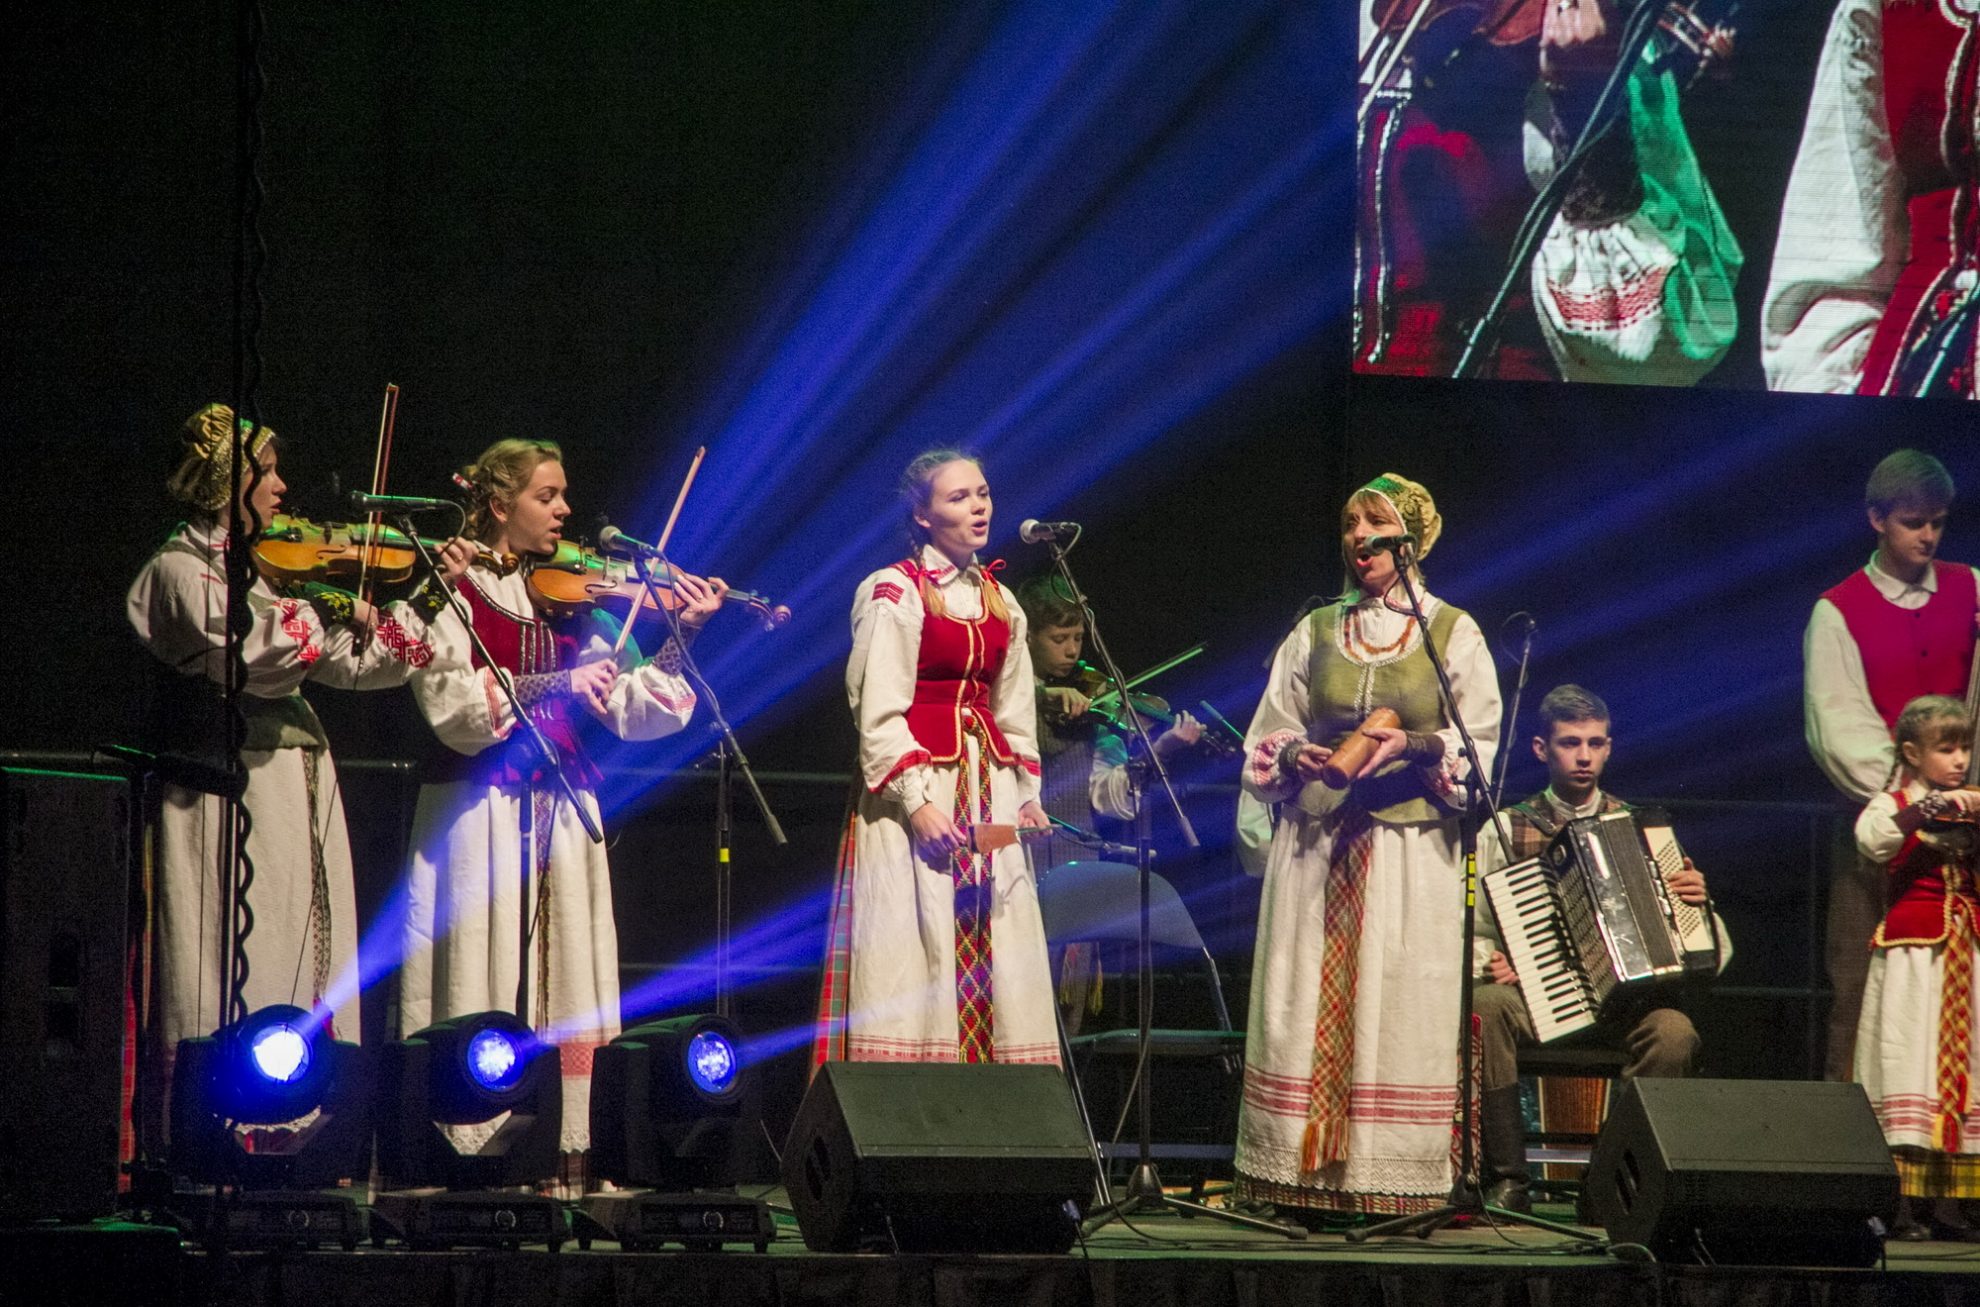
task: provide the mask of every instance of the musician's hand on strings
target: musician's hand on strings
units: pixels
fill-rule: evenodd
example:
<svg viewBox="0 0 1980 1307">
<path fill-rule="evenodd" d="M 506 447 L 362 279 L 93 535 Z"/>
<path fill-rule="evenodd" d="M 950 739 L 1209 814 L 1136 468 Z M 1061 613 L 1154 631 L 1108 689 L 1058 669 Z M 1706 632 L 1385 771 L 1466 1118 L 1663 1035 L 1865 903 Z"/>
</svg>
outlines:
<svg viewBox="0 0 1980 1307">
<path fill-rule="evenodd" d="M 1494 950 L 1487 964 L 1487 972 L 1493 982 L 1500 985 L 1515 986 L 1519 985 L 1519 979 L 1508 958 L 1502 951 Z"/>
<path fill-rule="evenodd" d="M 1293 757 L 1293 771 L 1301 782 L 1311 782 L 1319 780 L 1323 769 L 1333 753 L 1332 748 L 1310 743 L 1299 745 Z"/>
<path fill-rule="evenodd" d="M 954 824 L 950 815 L 934 802 L 926 802 L 909 815 L 910 836 L 916 853 L 926 864 L 939 867 L 946 865 L 955 853 L 967 847 L 968 839 Z"/>
<path fill-rule="evenodd" d="M 585 709 L 602 720 L 606 717 L 609 696 L 618 674 L 615 664 L 608 661 L 596 661 L 575 667 L 569 671 L 571 694 Z"/>
<path fill-rule="evenodd" d="M 679 611 L 679 620 L 684 627 L 698 630 L 720 609 L 730 588 L 720 577 L 702 578 L 676 570 L 671 576 L 672 586 L 676 595 L 687 601 Z"/>
<path fill-rule="evenodd" d="M 1041 692 L 1045 703 L 1045 714 L 1049 720 L 1056 722 L 1072 721 L 1084 716 L 1092 705 L 1090 699 L 1072 687 L 1055 686 L 1046 688 Z"/>
<path fill-rule="evenodd" d="M 1204 729 L 1203 724 L 1186 712 L 1178 712 L 1170 728 L 1154 741 L 1155 750 L 1164 760 L 1194 745 L 1201 739 Z"/>
<path fill-rule="evenodd" d="M 1666 878 L 1666 885 L 1680 901 L 1693 906 L 1703 906 L 1710 900 L 1705 879 L 1687 855 L 1681 869 Z"/>
<path fill-rule="evenodd" d="M 1618 34 L 1612 26 L 1613 6 L 1611 0 L 1548 0 L 1542 6 L 1542 21 L 1539 45 L 1540 76 L 1550 90 L 1574 89 L 1577 84 L 1605 81 L 1615 64 L 1618 51 Z"/>
<path fill-rule="evenodd" d="M 1037 800 L 1031 800 L 1022 805 L 1017 815 L 1016 825 L 1021 828 L 1032 829 L 1050 829 L 1051 820 Z"/>
<path fill-rule="evenodd" d="M 450 586 L 465 574 L 477 555 L 477 549 L 474 543 L 456 536 L 448 539 L 439 549 L 435 559 L 437 574 L 442 582 Z"/>
</svg>

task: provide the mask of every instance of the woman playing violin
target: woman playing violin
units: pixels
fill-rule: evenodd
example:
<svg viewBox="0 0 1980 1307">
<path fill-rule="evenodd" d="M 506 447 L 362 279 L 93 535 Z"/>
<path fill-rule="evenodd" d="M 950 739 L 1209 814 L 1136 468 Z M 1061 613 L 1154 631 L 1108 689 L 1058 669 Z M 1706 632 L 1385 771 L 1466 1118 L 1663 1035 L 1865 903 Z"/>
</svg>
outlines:
<svg viewBox="0 0 1980 1307">
<path fill-rule="evenodd" d="M 847 690 L 858 729 L 862 788 L 852 825 L 850 857 L 836 890 L 816 1058 L 944 1062 L 1058 1062 L 1052 995 L 1036 887 L 1022 847 L 1008 846 L 988 855 L 973 850 L 970 828 L 988 823 L 1043 828 L 1031 669 L 1022 612 L 975 554 L 988 538 L 992 501 L 984 471 L 973 456 L 941 449 L 913 459 L 901 479 L 912 554 L 862 580 L 855 598 Z"/>
<path fill-rule="evenodd" d="M 311 1009 L 329 1000 L 336 1037 L 359 1039 L 356 906 L 344 810 L 324 729 L 300 691 L 306 681 L 358 690 L 399 686 L 432 657 L 427 620 L 415 607 L 398 603 L 379 609 L 344 591 L 317 584 L 278 589 L 258 577 L 247 595 L 252 621 L 245 640 L 245 802 L 253 824 L 246 849 L 256 871 L 248 895 L 254 925 L 246 941 L 248 1009 L 285 1002 Z M 266 426 L 244 431 L 253 463 L 242 468 L 240 497 L 231 499 L 236 423 L 231 408 L 210 403 L 188 419 L 178 435 L 182 455 L 166 489 L 190 514 L 139 573 L 127 596 L 127 618 L 153 659 L 149 731 L 154 749 L 224 766 L 226 730 L 221 688 L 226 678 L 226 551 L 237 518 L 266 523 L 276 513 L 286 488 L 278 470 L 278 440 Z M 213 1033 L 228 1009 L 217 983 L 225 921 L 217 889 L 229 834 L 221 799 L 166 783 L 157 828 L 159 868 L 154 926 L 158 964 L 158 1043 L 168 1066 L 180 1039 Z M 440 551 L 444 575 L 459 576 L 471 551 L 464 541 L 451 541 Z"/>
<path fill-rule="evenodd" d="M 681 651 L 670 639 L 649 659 L 629 642 L 615 656 L 619 627 L 601 611 L 553 621 L 535 608 L 527 575 L 531 562 L 555 554 L 570 509 L 560 448 L 548 440 L 506 439 L 491 445 L 461 474 L 470 487 L 469 535 L 486 547 L 456 589 L 497 667 L 486 667 L 452 611 L 435 617 L 432 661 L 413 677 L 414 699 L 450 755 L 420 789 L 411 848 L 400 1022 L 403 1034 L 458 1015 L 515 1006 L 522 911 L 532 913 L 531 1012 L 520 1014 L 545 1039 L 559 1045 L 565 1077 L 562 1146 L 567 1156 L 566 1185 L 582 1184 L 580 1153 L 587 1147 L 590 1050 L 618 1034 L 620 1019 L 616 932 L 605 848 L 592 842 L 554 779 L 546 776 L 494 678 L 501 674 L 555 748 L 579 799 L 596 819 L 598 772 L 579 739 L 578 722 L 587 716 L 623 740 L 655 740 L 685 727 L 696 697 L 680 673 Z M 681 624 L 690 637 L 721 606 L 727 585 L 676 572 Z M 520 830 L 525 803 L 531 807 L 533 904 L 521 904 Z M 463 1144 L 477 1144 L 489 1127 L 463 1127 Z"/>
</svg>

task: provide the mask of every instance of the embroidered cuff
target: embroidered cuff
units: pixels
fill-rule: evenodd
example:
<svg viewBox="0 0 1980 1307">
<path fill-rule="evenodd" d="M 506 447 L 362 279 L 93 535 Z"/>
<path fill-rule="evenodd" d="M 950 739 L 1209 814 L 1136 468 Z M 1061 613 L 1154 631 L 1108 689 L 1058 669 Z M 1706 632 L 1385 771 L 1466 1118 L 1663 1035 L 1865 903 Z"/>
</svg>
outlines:
<svg viewBox="0 0 1980 1307">
<path fill-rule="evenodd" d="M 1445 753 L 1445 740 L 1437 733 L 1426 733 L 1408 732 L 1403 756 L 1408 762 L 1421 766 L 1433 766 L 1441 761 Z"/>
<path fill-rule="evenodd" d="M 347 591 L 316 582 L 307 582 L 291 585 L 287 591 L 291 596 L 308 602 L 317 612 L 321 621 L 326 627 L 334 623 L 347 623 L 353 618 L 356 597 Z"/>
<path fill-rule="evenodd" d="M 927 801 L 926 767 L 918 764 L 906 768 L 888 782 L 885 788 L 902 806 L 903 814 L 912 814 Z"/>
<path fill-rule="evenodd" d="M 516 678 L 515 685 L 518 699 L 526 707 L 531 707 L 546 699 L 568 697 L 572 692 L 570 672 L 566 671 L 527 675 Z"/>
<path fill-rule="evenodd" d="M 408 601 L 408 606 L 421 615 L 424 620 L 430 624 L 443 612 L 447 610 L 449 606 L 447 597 L 438 585 L 430 581 L 420 591 Z"/>
<path fill-rule="evenodd" d="M 654 654 L 650 660 L 655 667 L 662 672 L 672 676 L 680 676 L 683 665 L 683 651 L 682 644 L 674 638 L 670 636 Z M 683 629 L 691 631 L 692 627 Z"/>
</svg>

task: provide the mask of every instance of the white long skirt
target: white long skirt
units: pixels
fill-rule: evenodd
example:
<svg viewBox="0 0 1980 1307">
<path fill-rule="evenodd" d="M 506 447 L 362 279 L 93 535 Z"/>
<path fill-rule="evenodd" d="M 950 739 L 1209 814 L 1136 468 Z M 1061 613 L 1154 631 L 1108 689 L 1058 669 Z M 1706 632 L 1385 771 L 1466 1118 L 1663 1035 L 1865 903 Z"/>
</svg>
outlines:
<svg viewBox="0 0 1980 1307">
<path fill-rule="evenodd" d="M 1891 1147 L 1934 1148 L 1932 1124 L 1938 1109 L 1937 1069 L 1945 945 L 1877 948 L 1870 963 L 1856 1039 L 1854 1076 L 1864 1087 Z M 1958 1152 L 1963 1155 L 1980 1154 L 1980 1095 L 1976 1095 L 1963 1124 Z M 1980 1089 L 1980 1038 L 1969 1039 L 1968 1082 Z M 1980 950 L 1976 950 L 1974 974 L 1980 978 Z M 1980 995 L 1974 996 L 1974 1011 L 1980 1015 Z"/>
<path fill-rule="evenodd" d="M 356 905 L 351 855 L 334 764 L 327 748 L 318 752 L 313 831 L 304 749 L 243 753 L 249 779 L 244 800 L 252 819 L 248 850 L 255 874 L 246 898 L 254 920 L 246 945 L 248 972 L 245 995 L 248 1011 L 278 1003 L 313 1009 L 321 997 L 330 1000 L 334 1036 L 354 1042 L 360 1041 Z M 220 863 L 228 843 L 224 803 L 216 797 L 166 785 L 160 814 L 156 930 L 161 1050 L 169 1060 L 180 1039 L 211 1034 L 220 1025 L 226 1004 L 218 986 L 222 942 L 228 924 L 221 917 Z M 318 891 L 312 856 L 312 833 L 321 853 L 323 883 Z"/>
<path fill-rule="evenodd" d="M 491 1010 L 514 1011 L 520 962 L 521 853 L 519 792 L 466 782 L 423 786 L 417 804 L 408 877 L 398 1023 L 401 1036 L 453 1017 Z M 538 1034 L 559 1046 L 564 1098 L 560 1148 L 569 1153 L 588 1148 L 589 1092 L 595 1049 L 619 1033 L 621 1017 L 616 930 L 606 849 L 590 841 L 575 810 L 559 796 L 551 821 L 547 877 L 530 891 L 549 895 L 531 950 L 530 1012 L 522 1015 Z M 476 1147 L 494 1126 L 463 1129 L 455 1136 L 458 1147 Z M 596 816 L 596 796 L 580 790 L 579 797 Z"/>
<path fill-rule="evenodd" d="M 1326 877 L 1332 842 L 1317 819 L 1288 807 L 1270 853 L 1263 889 L 1248 1022 L 1245 1074 L 1235 1164 L 1247 1193 L 1283 1204 L 1376 1212 L 1415 1210 L 1441 1201 L 1449 1194 L 1459 1063 L 1456 1055 L 1462 973 L 1462 883 L 1455 823 L 1403 826 L 1375 825 L 1359 942 L 1346 1157 L 1308 1172 L 1302 1166 L 1319 1013 Z"/>
<path fill-rule="evenodd" d="M 887 796 L 863 793 L 855 820 L 846 1053 L 852 1060 L 953 1062 L 959 1059 L 954 882 L 948 866 L 932 867 L 915 856 L 900 805 Z M 1021 846 L 1013 845 L 992 855 L 991 998 L 994 1061 L 1058 1064 L 1059 1058 L 1048 957 L 1033 872 Z M 1013 824 L 1019 804 L 1016 771 L 994 765 L 990 770 L 991 821 Z M 950 812 L 962 768 L 935 767 L 928 799 Z"/>
</svg>

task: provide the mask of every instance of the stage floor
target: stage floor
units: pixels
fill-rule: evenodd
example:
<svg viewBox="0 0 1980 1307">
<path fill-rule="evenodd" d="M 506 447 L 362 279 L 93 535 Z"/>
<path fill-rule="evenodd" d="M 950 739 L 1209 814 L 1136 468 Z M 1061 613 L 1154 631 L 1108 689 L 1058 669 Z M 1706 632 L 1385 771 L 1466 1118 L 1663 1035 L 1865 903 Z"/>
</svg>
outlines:
<svg viewBox="0 0 1980 1307">
<path fill-rule="evenodd" d="M 1016 1303 L 1058 1306 L 1171 1303 L 1193 1307 L 1264 1307 L 1279 1303 L 1435 1304 L 1439 1307 L 1503 1307 L 1507 1304 L 1731 1305 L 1980 1303 L 1980 1245 L 1891 1244 L 1886 1266 L 1874 1269 L 1679 1266 L 1627 1261 L 1542 1231 L 1484 1226 L 1354 1244 L 1333 1233 L 1293 1242 L 1211 1220 L 1160 1213 L 1104 1227 L 1066 1256 L 827 1255 L 808 1252 L 788 1215 L 778 1214 L 778 1237 L 767 1250 L 625 1252 L 607 1241 L 561 1249 L 413 1251 L 398 1247 L 214 1254 L 183 1248 L 162 1232 L 130 1227 L 9 1232 L 0 1303 L 212 1304 L 218 1307 L 378 1307 L 487 1304 L 515 1307 L 656 1303 L 766 1304 L 823 1303 L 963 1305 Z M 1566 1208 L 1542 1211 L 1566 1219 Z"/>
</svg>

